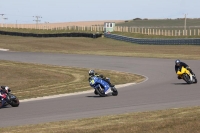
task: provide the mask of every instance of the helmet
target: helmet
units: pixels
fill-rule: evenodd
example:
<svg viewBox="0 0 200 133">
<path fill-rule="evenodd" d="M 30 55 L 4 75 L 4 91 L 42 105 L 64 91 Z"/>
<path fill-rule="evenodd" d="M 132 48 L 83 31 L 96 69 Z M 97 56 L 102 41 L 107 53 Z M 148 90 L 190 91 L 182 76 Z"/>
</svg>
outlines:
<svg viewBox="0 0 200 133">
<path fill-rule="evenodd" d="M 177 65 L 179 65 L 181 61 L 178 59 L 175 61 L 176 66 Z"/>
<path fill-rule="evenodd" d="M 89 70 L 89 76 L 94 76 L 95 75 L 95 71 L 93 70 Z"/>
<path fill-rule="evenodd" d="M 5 86 L 5 90 L 9 90 L 9 87 L 7 86 Z"/>
</svg>

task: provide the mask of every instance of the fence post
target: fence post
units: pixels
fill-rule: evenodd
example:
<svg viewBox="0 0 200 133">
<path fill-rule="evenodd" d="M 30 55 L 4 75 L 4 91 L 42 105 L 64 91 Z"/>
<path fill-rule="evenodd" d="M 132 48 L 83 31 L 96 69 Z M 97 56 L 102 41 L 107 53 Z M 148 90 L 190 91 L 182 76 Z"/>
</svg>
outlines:
<svg viewBox="0 0 200 133">
<path fill-rule="evenodd" d="M 190 31 L 190 37 L 191 35 L 191 29 Z"/>
<path fill-rule="evenodd" d="M 149 34 L 149 28 L 148 30 L 148 36 Z"/>
<path fill-rule="evenodd" d="M 196 34 L 196 29 L 194 29 L 194 37 Z"/>
<path fill-rule="evenodd" d="M 154 34 L 154 29 L 152 29 L 153 31 L 153 36 Z"/>
<path fill-rule="evenodd" d="M 117 25 L 114 29 L 114 31 L 117 31 Z"/>
</svg>

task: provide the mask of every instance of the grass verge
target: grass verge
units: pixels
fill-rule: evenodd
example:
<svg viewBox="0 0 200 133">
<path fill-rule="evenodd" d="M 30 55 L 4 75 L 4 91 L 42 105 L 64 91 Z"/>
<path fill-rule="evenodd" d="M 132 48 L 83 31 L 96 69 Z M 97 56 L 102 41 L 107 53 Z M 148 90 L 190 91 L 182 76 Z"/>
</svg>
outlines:
<svg viewBox="0 0 200 133">
<path fill-rule="evenodd" d="M 27 133 L 31 132 L 44 133 L 137 133 L 165 133 L 163 132 L 170 133 L 199 133 L 200 129 L 200 107 L 194 107 L 192 108 L 188 108 L 172 109 L 147 112 L 132 113 L 117 115 L 113 115 L 100 117 L 83 119 L 70 121 L 66 121 L 54 122 L 42 124 L 22 126 L 2 128 L 0 130 L 1 133 Z"/>
<path fill-rule="evenodd" d="M 12 51 L 17 51 L 40 52 L 62 53 L 75 54 L 86 54 L 105 55 L 122 56 L 141 57 L 145 57 L 150 58 L 148 57 L 159 58 L 169 58 L 190 59 L 200 59 L 200 46 L 198 45 L 142 45 L 136 44 L 105 38 L 92 39 L 88 38 L 74 38 L 70 37 L 50 38 L 40 38 L 26 37 L 22 37 L 6 36 L 0 35 L 0 48 L 10 49 Z"/>
<path fill-rule="evenodd" d="M 24 99 L 45 96 L 68 93 L 77 92 L 93 89 L 89 86 L 88 79 L 88 73 L 89 69 L 81 68 L 77 68 L 57 66 L 41 65 L 37 64 L 19 63 L 17 62 L 3 61 L 1 59 L 0 64 L 1 76 L 1 85 L 8 85 L 16 96 L 20 99 Z M 144 80 L 145 79 L 143 76 L 120 72 L 104 70 L 95 70 L 98 72 L 105 75 L 105 76 L 110 77 L 112 83 L 118 85 L 116 84 L 121 84 L 133 82 L 140 82 Z"/>
</svg>

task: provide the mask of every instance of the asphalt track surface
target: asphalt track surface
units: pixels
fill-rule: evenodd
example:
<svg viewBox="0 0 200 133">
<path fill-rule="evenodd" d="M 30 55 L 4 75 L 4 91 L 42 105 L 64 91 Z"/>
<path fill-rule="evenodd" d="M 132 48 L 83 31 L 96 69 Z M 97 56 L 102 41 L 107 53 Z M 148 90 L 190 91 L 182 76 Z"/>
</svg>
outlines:
<svg viewBox="0 0 200 133">
<path fill-rule="evenodd" d="M 132 112 L 149 111 L 173 108 L 199 106 L 200 104 L 200 88 L 199 83 L 190 85 L 185 84 L 183 80 L 178 80 L 174 70 L 174 60 L 172 59 L 137 58 L 131 57 L 102 56 L 86 55 L 61 54 L 41 53 L 14 52 L 6 52 L 0 51 L 0 60 L 6 60 L 23 62 L 44 64 L 66 66 L 82 67 L 84 68 L 101 69 L 114 70 L 139 74 L 144 75 L 148 78 L 146 81 L 142 83 L 118 89 L 119 95 L 115 97 L 113 96 L 103 98 L 96 96 L 93 93 L 89 93 L 64 97 L 49 99 L 26 102 L 22 102 L 18 108 L 6 108 L 0 109 L 0 127 L 22 125 L 29 124 L 33 124 L 64 120 L 70 120 L 82 118 L 86 118 L 106 115 L 117 114 Z M 200 69 L 200 61 L 196 60 L 182 60 L 185 62 L 192 68 L 198 78 L 200 74 L 199 67 Z"/>
</svg>

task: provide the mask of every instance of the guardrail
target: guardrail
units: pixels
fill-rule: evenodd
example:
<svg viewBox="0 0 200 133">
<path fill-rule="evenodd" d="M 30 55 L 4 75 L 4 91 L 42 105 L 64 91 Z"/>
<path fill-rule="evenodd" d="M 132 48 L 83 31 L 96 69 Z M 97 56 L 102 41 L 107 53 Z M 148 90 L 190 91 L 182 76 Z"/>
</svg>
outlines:
<svg viewBox="0 0 200 133">
<path fill-rule="evenodd" d="M 135 38 L 129 37 L 113 34 L 108 33 L 104 33 L 104 37 L 105 37 L 117 40 L 129 42 L 139 44 L 154 44 L 161 45 L 159 44 L 164 45 L 174 45 L 172 44 L 179 45 L 185 44 L 194 45 L 200 45 L 200 39 L 193 39 L 195 38 L 187 39 L 178 39 L 180 38 L 176 39 L 153 39 L 143 38 L 145 39 L 139 38 Z"/>
<path fill-rule="evenodd" d="M 31 37 L 84 37 L 93 38 L 97 38 L 102 36 L 102 34 L 85 33 L 64 33 L 48 34 L 44 34 L 28 33 L 12 32 L 4 31 L 0 31 L 0 35 L 7 35 L 16 36 Z"/>
</svg>

